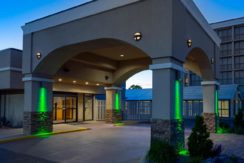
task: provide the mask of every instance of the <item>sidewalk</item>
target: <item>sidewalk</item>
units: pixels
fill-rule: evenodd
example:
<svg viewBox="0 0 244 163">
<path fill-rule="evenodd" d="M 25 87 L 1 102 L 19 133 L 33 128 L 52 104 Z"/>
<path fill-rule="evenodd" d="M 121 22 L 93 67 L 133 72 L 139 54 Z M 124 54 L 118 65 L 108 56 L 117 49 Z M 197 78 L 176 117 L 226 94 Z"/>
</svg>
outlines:
<svg viewBox="0 0 244 163">
<path fill-rule="evenodd" d="M 17 128 L 19 129 L 13 128 L 10 128 L 6 129 L 0 129 L 0 143 L 3 143 L 5 141 L 15 141 L 19 139 L 24 139 L 33 138 L 33 136 L 27 136 L 23 134 L 23 128 Z M 73 132 L 77 132 L 82 131 L 89 130 L 89 128 L 83 127 L 80 126 L 82 125 L 65 124 L 54 124 L 53 127 L 53 133 L 51 134 L 59 134 Z"/>
</svg>

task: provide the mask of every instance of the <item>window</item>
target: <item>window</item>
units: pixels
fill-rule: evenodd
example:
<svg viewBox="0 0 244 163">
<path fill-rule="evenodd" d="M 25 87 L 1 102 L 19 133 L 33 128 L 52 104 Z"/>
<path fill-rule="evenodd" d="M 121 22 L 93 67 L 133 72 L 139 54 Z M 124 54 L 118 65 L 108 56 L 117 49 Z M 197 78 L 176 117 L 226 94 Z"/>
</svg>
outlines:
<svg viewBox="0 0 244 163">
<path fill-rule="evenodd" d="M 244 39 L 244 26 L 238 26 L 240 27 L 236 27 L 235 30 L 235 40 L 237 40 Z"/>
<path fill-rule="evenodd" d="M 236 71 L 235 74 L 235 83 L 238 84 L 244 84 L 244 71 Z"/>
<path fill-rule="evenodd" d="M 184 101 L 183 116 L 186 118 L 194 118 L 194 117 L 202 114 L 203 110 L 203 103 L 202 101 L 194 100 L 195 101 L 190 100 L 188 101 Z"/>
<path fill-rule="evenodd" d="M 232 29 L 230 28 L 226 29 L 223 29 L 218 31 L 218 34 L 219 36 L 223 42 L 227 41 L 231 41 L 232 39 Z"/>
<path fill-rule="evenodd" d="M 229 101 L 227 100 L 223 101 L 219 101 L 219 116 L 222 117 L 229 117 L 230 116 L 229 113 Z"/>
<path fill-rule="evenodd" d="M 226 44 L 222 44 L 220 50 L 220 56 L 222 57 L 231 56 L 232 54 L 232 44 L 230 43 L 224 43 Z"/>
<path fill-rule="evenodd" d="M 234 46 L 234 49 L 235 55 L 244 55 L 244 41 L 239 41 L 241 42 L 236 42 Z"/>
<path fill-rule="evenodd" d="M 220 75 L 221 80 L 220 78 L 221 85 L 222 84 L 231 84 L 232 82 L 232 72 L 221 72 Z"/>
<path fill-rule="evenodd" d="M 191 73 L 190 74 L 190 81 L 189 85 L 192 86 L 200 86 L 201 85 L 201 81 L 202 81 L 200 77 L 195 74 Z"/>
<path fill-rule="evenodd" d="M 232 58 L 228 57 L 230 58 L 222 58 L 220 59 L 221 63 L 221 71 L 228 71 L 232 70 Z"/>
<path fill-rule="evenodd" d="M 244 69 L 244 56 L 237 56 L 239 57 L 235 57 L 234 63 L 235 69 L 241 70 L 239 69 Z"/>
</svg>

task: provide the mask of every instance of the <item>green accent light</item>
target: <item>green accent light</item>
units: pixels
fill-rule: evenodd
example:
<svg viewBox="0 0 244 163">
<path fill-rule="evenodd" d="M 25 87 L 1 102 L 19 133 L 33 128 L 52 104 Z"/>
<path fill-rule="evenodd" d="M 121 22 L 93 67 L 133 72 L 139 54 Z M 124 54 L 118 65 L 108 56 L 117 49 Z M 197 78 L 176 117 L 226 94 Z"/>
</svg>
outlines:
<svg viewBox="0 0 244 163">
<path fill-rule="evenodd" d="M 219 106 L 218 102 L 219 102 L 218 94 L 218 90 L 216 90 L 215 93 L 215 110 L 216 124 L 216 133 L 217 133 L 221 134 L 225 132 L 224 130 L 219 127 Z"/>
<path fill-rule="evenodd" d="M 184 156 L 189 156 L 189 151 L 185 149 L 183 149 L 179 151 L 179 155 Z"/>
<path fill-rule="evenodd" d="M 35 135 L 35 136 L 42 137 L 49 137 L 51 134 L 49 130 L 47 128 L 46 123 L 47 123 L 49 119 L 48 112 L 48 104 L 47 100 L 48 102 L 47 89 L 44 87 L 40 87 L 39 92 L 39 96 L 38 100 L 39 100 L 38 110 L 39 114 L 37 118 L 37 120 L 40 124 L 40 127 L 38 127 L 37 132 Z"/>
<path fill-rule="evenodd" d="M 42 87 L 40 88 L 39 97 L 39 112 L 47 112 L 47 92 L 46 88 Z"/>
<path fill-rule="evenodd" d="M 115 94 L 115 111 L 118 112 L 120 111 L 120 103 L 119 94 L 117 91 Z"/>
<path fill-rule="evenodd" d="M 216 116 L 219 116 L 219 112 L 218 99 L 218 91 L 216 89 L 215 94 L 215 112 Z"/>
<path fill-rule="evenodd" d="M 180 86 L 180 82 L 181 81 L 177 80 L 175 82 L 175 119 L 180 120 L 182 119 L 181 110 L 181 93 Z"/>
</svg>

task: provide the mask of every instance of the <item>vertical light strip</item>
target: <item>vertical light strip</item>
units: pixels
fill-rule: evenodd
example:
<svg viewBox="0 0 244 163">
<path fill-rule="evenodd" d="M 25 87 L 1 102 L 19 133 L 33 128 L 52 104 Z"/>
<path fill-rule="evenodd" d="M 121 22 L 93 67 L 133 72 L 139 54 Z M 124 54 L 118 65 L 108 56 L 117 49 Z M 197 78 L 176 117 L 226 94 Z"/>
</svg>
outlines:
<svg viewBox="0 0 244 163">
<path fill-rule="evenodd" d="M 178 120 L 182 119 L 181 112 L 181 93 L 180 82 L 181 81 L 177 80 L 175 82 L 175 118 Z"/>
<path fill-rule="evenodd" d="M 215 93 L 215 113 L 218 118 L 219 115 L 219 110 L 218 97 L 218 90 L 216 90 Z"/>
<path fill-rule="evenodd" d="M 117 91 L 115 94 L 115 111 L 117 111 L 117 113 L 120 109 L 120 103 L 119 94 Z"/>
<path fill-rule="evenodd" d="M 40 88 L 39 97 L 39 112 L 47 112 L 47 92 L 46 88 L 42 87 Z"/>
</svg>

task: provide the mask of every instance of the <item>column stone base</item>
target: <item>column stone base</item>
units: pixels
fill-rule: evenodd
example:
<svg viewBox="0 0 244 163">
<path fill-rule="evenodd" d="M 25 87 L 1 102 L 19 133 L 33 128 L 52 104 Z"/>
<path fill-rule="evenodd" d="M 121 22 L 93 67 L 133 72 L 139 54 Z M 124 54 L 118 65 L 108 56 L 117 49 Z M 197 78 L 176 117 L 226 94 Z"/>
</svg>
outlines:
<svg viewBox="0 0 244 163">
<path fill-rule="evenodd" d="M 207 127 L 209 132 L 211 133 L 215 133 L 216 131 L 216 123 L 217 125 L 215 113 L 203 113 L 204 121 Z"/>
<path fill-rule="evenodd" d="M 119 121 L 122 121 L 122 116 L 121 112 L 118 112 L 114 110 L 106 110 L 106 114 L 105 119 L 106 123 L 115 123 Z"/>
<path fill-rule="evenodd" d="M 155 139 L 163 141 L 168 143 L 174 146 L 179 150 L 184 148 L 185 145 L 184 140 L 184 125 L 183 120 L 165 120 L 153 119 L 151 125 L 151 141 L 155 140 Z"/>
<path fill-rule="evenodd" d="M 48 133 L 52 132 L 53 129 L 52 112 L 24 112 L 24 119 L 23 126 L 24 134 L 29 135 L 40 134 L 44 133 Z"/>
</svg>

